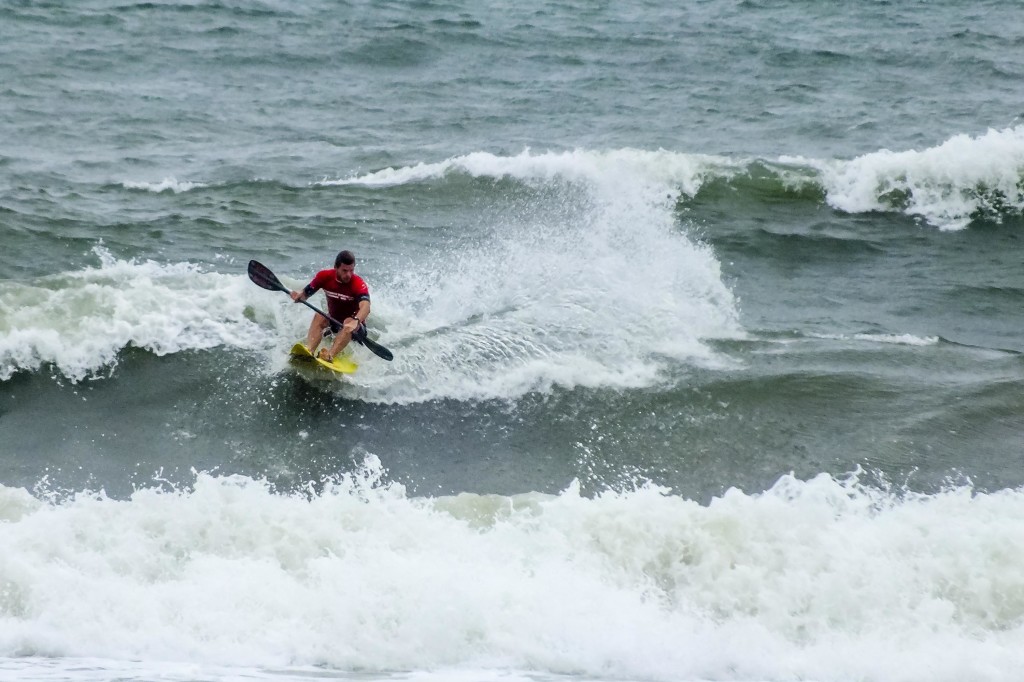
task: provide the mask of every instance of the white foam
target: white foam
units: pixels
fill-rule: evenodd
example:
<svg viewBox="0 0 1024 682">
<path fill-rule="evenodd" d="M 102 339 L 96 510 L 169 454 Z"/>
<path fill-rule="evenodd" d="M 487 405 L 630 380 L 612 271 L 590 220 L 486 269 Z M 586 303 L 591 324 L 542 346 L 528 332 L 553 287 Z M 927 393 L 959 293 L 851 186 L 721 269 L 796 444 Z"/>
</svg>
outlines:
<svg viewBox="0 0 1024 682">
<path fill-rule="evenodd" d="M 743 167 L 720 158 L 626 149 L 607 152 L 522 153 L 508 158 L 481 152 L 429 164 L 386 170 L 336 183 L 374 185 L 446 180 L 453 173 L 493 179 L 509 178 L 544 191 L 524 207 L 513 200 L 501 212 L 480 215 L 484 236 L 417 262 L 409 273 L 398 272 L 389 279 L 386 304 L 377 307 L 388 319 L 388 335 L 403 345 L 395 364 L 402 370 L 383 376 L 362 375 L 356 379 L 380 398 L 399 402 L 443 397 L 460 399 L 505 398 L 558 386 L 648 386 L 660 380 L 670 362 L 723 363 L 704 341 L 743 335 L 733 294 L 723 284 L 719 264 L 710 248 L 692 238 L 677 223 L 674 206 L 680 193 L 695 194 L 706 176 Z"/>
<path fill-rule="evenodd" d="M 663 150 L 651 151 L 626 148 L 606 151 L 581 150 L 535 153 L 528 149 L 515 156 L 500 156 L 485 152 L 476 152 L 435 163 L 420 163 L 410 167 L 388 168 L 361 176 L 335 180 L 326 180 L 318 184 L 337 185 L 392 186 L 442 178 L 451 173 L 462 173 L 473 177 L 510 178 L 543 182 L 562 181 L 595 182 L 607 189 L 615 187 L 619 179 L 625 180 L 630 189 L 635 189 L 640 179 L 654 191 L 668 190 L 675 196 L 681 191 L 693 197 L 708 177 L 723 177 L 744 172 L 748 162 L 720 156 L 680 153 Z"/>
<path fill-rule="evenodd" d="M 937 146 L 923 150 L 892 151 L 884 149 L 848 161 L 807 159 L 802 157 L 782 157 L 781 162 L 812 166 L 821 172 L 829 205 L 849 213 L 900 210 L 908 215 L 921 217 L 930 224 L 946 230 L 963 229 L 977 212 L 986 212 L 997 218 L 1006 210 L 1019 215 L 1024 209 L 1024 192 L 1020 180 L 1024 173 L 1024 125 L 1000 130 L 990 130 L 980 136 L 956 135 Z"/>
<path fill-rule="evenodd" d="M 32 657 L 8 658 L 0 657 L 0 682 L 109 682 L 113 680 L 158 680 L 162 682 L 323 682 L 329 680 L 364 682 L 369 678 L 379 682 L 566 682 L 565 676 L 541 674 L 529 671 L 470 669 L 450 669 L 426 671 L 402 671 L 369 675 L 359 672 L 328 670 L 321 666 L 296 666 L 264 668 L 247 666 L 226 666 L 177 661 L 137 661 L 95 658 L 54 658 Z M 586 682 L 583 678 L 575 677 L 580 682 Z"/>
<path fill-rule="evenodd" d="M 122 186 L 128 189 L 138 189 L 158 193 L 166 191 L 170 191 L 174 193 L 180 193 L 189 191 L 196 188 L 206 187 L 207 185 L 202 183 L 186 181 L 180 181 L 173 177 L 167 177 L 162 180 L 157 182 L 133 181 L 123 181 Z"/>
<path fill-rule="evenodd" d="M 395 363 L 383 363 L 356 347 L 361 368 L 345 389 L 365 400 L 402 403 L 438 399 L 506 399 L 559 387 L 641 387 L 663 381 L 668 367 L 682 362 L 716 366 L 728 361 L 713 352 L 705 340 L 743 336 L 734 298 L 722 281 L 720 266 L 710 248 L 689 236 L 677 222 L 674 205 L 680 193 L 695 194 L 706 176 L 740 171 L 744 166 L 721 158 L 630 150 L 531 154 L 502 157 L 483 152 L 403 169 L 391 169 L 339 182 L 370 185 L 444 180 L 451 172 L 490 178 L 510 178 L 542 190 L 505 212 L 479 216 L 486 227 L 452 249 L 370 278 L 374 304 L 372 326 L 384 331 L 381 342 L 397 351 Z M 284 368 L 286 348 L 304 333 L 310 313 L 252 285 L 244 276 L 206 272 L 189 264 L 119 261 L 100 249 L 101 267 L 26 284 L 0 285 L 0 311 L 7 313 L 8 328 L 0 331 L 0 379 L 49 363 L 74 381 L 113 366 L 121 349 L 133 345 L 161 354 L 223 346 L 273 349 L 270 371 Z"/>
<path fill-rule="evenodd" d="M 923 337 L 910 334 L 858 333 L 853 335 L 831 334 L 810 334 L 814 338 L 841 340 L 850 340 L 865 341 L 874 343 L 915 346 L 931 346 L 939 344 L 939 336 L 929 336 Z"/>
<path fill-rule="evenodd" d="M 961 486 L 935 495 L 895 494 L 821 476 L 807 482 L 786 477 L 765 493 L 751 496 L 734 489 L 705 507 L 652 486 L 587 499 L 573 487 L 558 495 L 409 497 L 400 485 L 384 484 L 379 463 L 371 456 L 364 469 L 311 496 L 274 494 L 257 480 L 199 475 L 191 491 L 140 490 L 127 502 L 86 493 L 56 504 L 20 502 L 0 526 L 0 656 L 36 655 L 256 667 L 316 666 L 367 673 L 407 670 L 520 671 L 601 679 L 732 680 L 788 679 L 909 681 L 1016 680 L 1024 657 L 1024 490 L 985 494 Z M 0 498 L 25 496 L 0 487 Z"/>
<path fill-rule="evenodd" d="M 272 301 L 243 277 L 206 272 L 188 263 L 159 264 L 153 261 L 127 261 L 115 259 L 102 246 L 95 249 L 100 266 L 43 278 L 27 283 L 13 281 L 0 283 L 0 319 L 5 320 L 0 332 L 0 379 L 6 379 L 20 369 L 34 370 L 48 363 L 74 382 L 116 364 L 118 352 L 130 345 L 161 355 L 192 349 L 207 349 L 219 346 L 248 347 L 261 345 L 266 337 L 255 321 L 273 319 Z"/>
</svg>

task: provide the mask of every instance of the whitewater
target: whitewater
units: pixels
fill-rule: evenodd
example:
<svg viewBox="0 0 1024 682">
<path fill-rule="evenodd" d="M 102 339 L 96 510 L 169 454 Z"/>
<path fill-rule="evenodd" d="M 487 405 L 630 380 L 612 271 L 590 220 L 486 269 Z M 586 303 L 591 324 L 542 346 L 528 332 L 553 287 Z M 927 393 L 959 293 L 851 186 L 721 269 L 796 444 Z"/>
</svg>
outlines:
<svg viewBox="0 0 1024 682">
<path fill-rule="evenodd" d="M 310 682 L 1016 682 L 1024 668 L 1024 269 L 1024 134 L 1017 90 L 1024 75 L 1019 6 L 1006 0 L 823 4 L 801 2 L 601 3 L 352 3 L 233 0 L 173 2 L 0 3 L 0 549 L 0 680 L 71 682 Z M 256 259 L 296 290 L 348 248 L 371 291 L 370 333 L 396 355 L 389 363 L 355 346 L 356 374 L 327 380 L 289 365 L 286 352 L 308 329 L 311 311 L 248 281 L 245 264 Z"/>
<path fill-rule="evenodd" d="M 768 160 L 632 150 L 523 153 L 507 158 L 483 152 L 340 180 L 316 181 L 312 185 L 378 187 L 454 182 L 453 174 L 486 179 L 508 178 L 552 194 L 539 216 L 534 209 L 481 216 L 488 226 L 455 254 L 438 253 L 435 265 L 414 275 L 401 269 L 377 274 L 384 281 L 375 318 L 400 344 L 410 341 L 398 373 L 414 375 L 441 361 L 462 375 L 445 388 L 410 393 L 392 377 L 368 377 L 366 397 L 394 401 L 519 395 L 542 387 L 541 375 L 550 375 L 553 385 L 650 385 L 660 368 L 632 350 L 628 334 L 600 333 L 616 318 L 628 314 L 632 332 L 653 340 L 648 349 L 671 357 L 720 362 L 699 339 L 743 337 L 739 309 L 723 279 L 719 261 L 701 240 L 699 225 L 684 234 L 676 227 L 676 204 L 698 197 L 706 184 L 724 181 L 740 187 L 760 169 L 767 170 L 782 192 L 802 192 L 810 183 L 834 208 L 851 213 L 896 210 L 943 229 L 963 229 L 979 212 L 996 216 L 1019 214 L 1024 205 L 1016 180 L 1024 167 L 1024 135 L 1019 127 L 972 137 L 959 135 L 930 150 L 894 153 L 884 150 L 846 161 L 784 157 Z M 135 346 L 159 354 L 218 347 L 287 346 L 287 335 L 302 322 L 238 276 L 191 263 L 117 260 L 103 245 L 93 248 L 98 266 L 0 287 L 5 333 L 0 342 L 0 378 L 10 378 L 16 371 L 50 365 L 73 382 L 109 370 L 124 347 Z M 202 190 L 206 184 L 165 179 L 154 184 L 126 180 L 125 187 L 189 193 Z M 627 306 L 620 302 L 607 273 L 620 270 L 634 292 Z M 508 361 L 480 380 L 478 374 L 498 356 Z M 281 273 L 290 285 L 298 286 L 306 272 Z M 272 325 L 276 343 L 267 342 L 266 325 Z M 429 349 L 414 339 L 430 337 Z M 234 259 L 219 258 L 219 270 Z"/>
<path fill-rule="evenodd" d="M 417 669 L 428 679 L 445 679 L 451 670 L 477 678 L 483 670 L 614 679 L 921 679 L 1011 679 L 1024 661 L 1024 547 L 1004 540 L 1024 534 L 1024 491 L 979 494 L 963 483 L 931 496 L 865 486 L 854 476 L 839 480 L 823 475 L 804 481 L 786 476 L 764 493 L 748 494 L 733 488 L 704 507 L 651 484 L 585 498 L 574 485 L 556 495 L 410 497 L 399 484 L 385 482 L 379 460 L 371 455 L 360 470 L 291 494 L 277 494 L 264 482 L 240 476 L 198 475 L 187 489 L 155 484 L 118 501 L 97 492 L 67 493 L 0 488 L 0 532 L 3 617 L 0 621 L 0 656 L 61 657 L 69 669 L 82 659 L 151 661 L 175 680 L 175 662 L 299 672 L 317 666 L 396 677 Z M 19 667 L 8 660 L 4 669 L 15 676 Z"/>
</svg>

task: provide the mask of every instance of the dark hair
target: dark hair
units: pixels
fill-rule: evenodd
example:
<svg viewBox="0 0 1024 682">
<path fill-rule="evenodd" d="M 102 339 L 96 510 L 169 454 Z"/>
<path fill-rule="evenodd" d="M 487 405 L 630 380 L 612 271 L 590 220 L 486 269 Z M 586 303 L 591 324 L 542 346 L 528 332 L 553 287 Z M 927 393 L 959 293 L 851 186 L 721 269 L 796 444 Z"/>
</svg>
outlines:
<svg viewBox="0 0 1024 682">
<path fill-rule="evenodd" d="M 341 264 L 349 265 L 354 265 L 356 261 L 353 253 L 347 250 L 343 250 L 337 254 L 335 261 L 335 268 L 339 268 Z"/>
</svg>

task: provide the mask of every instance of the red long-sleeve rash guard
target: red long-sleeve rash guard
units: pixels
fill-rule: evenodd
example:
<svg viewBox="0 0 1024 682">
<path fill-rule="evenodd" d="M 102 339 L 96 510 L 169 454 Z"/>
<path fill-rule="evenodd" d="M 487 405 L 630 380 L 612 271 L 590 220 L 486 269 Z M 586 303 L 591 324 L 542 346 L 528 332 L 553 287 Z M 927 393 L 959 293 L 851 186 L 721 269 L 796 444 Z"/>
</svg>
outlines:
<svg viewBox="0 0 1024 682">
<path fill-rule="evenodd" d="M 325 269 L 316 274 L 310 284 L 305 287 L 304 292 L 308 298 L 318 290 L 323 289 L 327 299 L 329 315 L 340 321 L 356 315 L 360 301 L 370 299 L 368 287 L 365 282 L 360 276 L 353 274 L 350 280 L 346 285 L 338 282 L 335 269 Z"/>
</svg>

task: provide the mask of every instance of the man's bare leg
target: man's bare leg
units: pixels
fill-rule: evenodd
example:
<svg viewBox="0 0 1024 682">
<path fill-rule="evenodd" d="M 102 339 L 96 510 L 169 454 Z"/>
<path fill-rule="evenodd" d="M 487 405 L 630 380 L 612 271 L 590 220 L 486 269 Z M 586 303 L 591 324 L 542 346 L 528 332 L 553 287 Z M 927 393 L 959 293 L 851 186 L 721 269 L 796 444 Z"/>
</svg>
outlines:
<svg viewBox="0 0 1024 682">
<path fill-rule="evenodd" d="M 328 320 L 318 313 L 314 315 L 309 328 L 306 345 L 311 354 L 315 355 L 317 346 L 319 345 L 323 337 L 323 331 L 329 324 Z"/>
<path fill-rule="evenodd" d="M 344 322 L 341 330 L 335 336 L 334 341 L 329 351 L 325 349 L 321 353 L 320 357 L 329 362 L 346 348 L 352 338 L 353 334 L 360 326 L 358 322 L 352 318 L 348 318 Z"/>
</svg>

